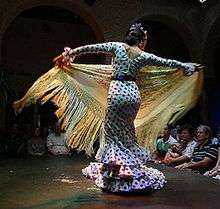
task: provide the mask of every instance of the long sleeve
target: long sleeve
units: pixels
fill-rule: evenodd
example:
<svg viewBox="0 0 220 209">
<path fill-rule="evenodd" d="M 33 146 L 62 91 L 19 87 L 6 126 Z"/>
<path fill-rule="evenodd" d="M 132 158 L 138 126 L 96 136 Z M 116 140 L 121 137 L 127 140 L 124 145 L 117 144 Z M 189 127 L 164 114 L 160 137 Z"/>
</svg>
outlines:
<svg viewBox="0 0 220 209">
<path fill-rule="evenodd" d="M 184 63 L 174 60 L 162 58 L 149 53 L 144 52 L 139 56 L 138 60 L 142 68 L 143 67 L 147 65 L 163 66 L 173 68 L 178 68 L 182 69 L 187 73 L 185 74 L 191 75 L 195 70 L 195 65 L 192 63 Z"/>
<path fill-rule="evenodd" d="M 105 53 L 109 54 L 114 55 L 115 52 L 117 47 L 117 43 L 115 42 L 106 42 L 108 43 L 103 43 L 87 45 L 79 47 L 76 48 L 71 50 L 69 54 L 71 55 L 72 54 L 73 56 L 77 56 L 90 53 Z"/>
</svg>

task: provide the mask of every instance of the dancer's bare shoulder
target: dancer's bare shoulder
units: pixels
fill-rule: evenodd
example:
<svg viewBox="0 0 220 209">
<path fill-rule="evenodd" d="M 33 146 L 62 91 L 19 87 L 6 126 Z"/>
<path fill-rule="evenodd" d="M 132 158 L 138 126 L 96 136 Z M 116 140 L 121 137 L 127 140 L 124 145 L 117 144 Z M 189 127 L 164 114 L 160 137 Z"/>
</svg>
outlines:
<svg viewBox="0 0 220 209">
<path fill-rule="evenodd" d="M 127 52 L 129 57 L 132 58 L 133 58 L 137 57 L 141 55 L 142 52 L 143 54 L 143 51 L 136 46 L 129 46 L 128 44 L 124 43 L 123 44 Z"/>
</svg>

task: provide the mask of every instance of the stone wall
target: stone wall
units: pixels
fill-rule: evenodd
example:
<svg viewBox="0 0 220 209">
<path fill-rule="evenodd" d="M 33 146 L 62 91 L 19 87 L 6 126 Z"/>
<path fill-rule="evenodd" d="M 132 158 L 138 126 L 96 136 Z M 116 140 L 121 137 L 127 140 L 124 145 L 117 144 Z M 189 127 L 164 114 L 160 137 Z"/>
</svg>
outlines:
<svg viewBox="0 0 220 209">
<path fill-rule="evenodd" d="M 167 1 L 161 0 L 110 0 L 112 1 L 104 0 L 94 1 L 94 5 L 90 6 L 83 0 L 9 0 L 2 0 L 0 7 L 0 40 L 1 56 L 2 52 L 2 39 L 7 29 L 21 12 L 30 8 L 44 5 L 61 7 L 81 16 L 91 27 L 98 41 L 121 40 L 130 23 L 140 18 L 147 20 L 159 21 L 167 25 L 176 31 L 183 39 L 190 52 L 192 60 L 197 62 L 208 63 L 211 67 L 212 60 L 212 56 L 207 56 L 210 46 L 208 43 L 216 44 L 219 39 L 220 35 L 219 29 L 215 29 L 219 22 L 220 10 L 220 0 L 210 0 L 202 4 L 195 0 L 190 1 L 184 0 L 171 0 Z M 212 75 L 211 69 L 207 69 L 211 72 L 207 72 L 208 75 Z"/>
<path fill-rule="evenodd" d="M 124 35 L 128 28 L 130 23 L 141 18 L 145 21 L 158 22 L 168 27 L 178 35 L 178 40 L 181 40 L 189 55 L 190 61 L 201 63 L 206 66 L 205 74 L 206 78 L 214 78 L 214 59 L 217 46 L 220 42 L 220 0 L 208 0 L 202 4 L 195 0 L 113 0 L 96 0 L 93 5 L 89 5 L 83 0 L 2 0 L 0 6 L 0 63 L 10 60 L 8 64 L 10 73 L 18 80 L 17 85 L 21 91 L 25 91 L 37 75 L 47 70 L 50 66 L 49 60 L 60 51 L 64 43 L 71 44 L 70 39 L 74 40 L 72 46 L 87 43 L 117 40 L 122 40 Z M 39 6 L 56 6 L 67 10 L 83 18 L 88 27 L 77 26 L 75 29 L 70 25 L 64 23 L 58 27 L 60 30 L 56 29 L 56 23 L 26 19 L 22 19 L 19 15 L 24 11 Z M 48 35 L 43 32 L 39 33 L 39 31 L 33 36 L 36 25 L 43 28 L 42 24 L 49 25 L 53 32 Z M 167 39 L 172 45 L 173 38 L 165 37 L 171 33 L 164 32 L 164 37 L 160 36 L 158 45 L 166 43 Z M 42 40 L 40 45 L 34 44 L 34 49 L 30 44 L 38 39 L 38 35 Z M 174 43 L 172 47 L 178 48 L 178 43 Z M 37 68 L 36 63 L 43 68 Z M 79 37 L 75 30 L 79 30 Z M 26 28 L 20 29 L 25 25 Z M 36 62 L 33 66 L 33 60 Z M 21 53 L 17 54 L 18 50 Z"/>
</svg>

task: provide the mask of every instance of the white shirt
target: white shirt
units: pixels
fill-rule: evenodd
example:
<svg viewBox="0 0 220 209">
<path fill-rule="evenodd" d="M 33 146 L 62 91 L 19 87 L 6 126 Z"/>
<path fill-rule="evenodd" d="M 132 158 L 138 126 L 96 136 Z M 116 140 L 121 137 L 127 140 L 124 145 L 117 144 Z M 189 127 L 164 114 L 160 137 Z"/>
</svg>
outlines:
<svg viewBox="0 0 220 209">
<path fill-rule="evenodd" d="M 159 142 L 163 142 L 170 145 L 177 144 L 178 144 L 177 140 L 170 135 L 167 141 L 166 140 L 165 142 L 163 137 L 158 139 L 157 142 L 158 143 Z"/>
<path fill-rule="evenodd" d="M 194 141 L 189 142 L 186 147 L 182 152 L 182 155 L 187 156 L 189 158 L 191 158 L 193 154 L 194 150 L 197 145 L 197 142 L 193 140 Z"/>
<path fill-rule="evenodd" d="M 62 133 L 59 135 L 57 135 L 53 133 L 52 133 L 48 135 L 47 140 L 47 146 L 50 152 L 54 154 L 55 155 L 63 155 L 70 154 L 70 152 L 67 146 L 66 145 L 64 134 Z"/>
</svg>

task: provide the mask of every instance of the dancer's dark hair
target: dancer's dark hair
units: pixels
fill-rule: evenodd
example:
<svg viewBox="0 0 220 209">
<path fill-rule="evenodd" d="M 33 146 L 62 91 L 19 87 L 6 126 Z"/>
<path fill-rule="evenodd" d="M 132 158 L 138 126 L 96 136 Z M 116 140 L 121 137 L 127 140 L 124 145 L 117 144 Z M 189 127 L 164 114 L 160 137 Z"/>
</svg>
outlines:
<svg viewBox="0 0 220 209">
<path fill-rule="evenodd" d="M 133 46 L 139 43 L 144 40 L 147 31 L 144 29 L 143 24 L 142 22 L 137 22 L 133 24 L 132 24 L 127 32 L 125 36 L 124 42 L 131 46 Z"/>
</svg>

